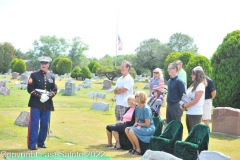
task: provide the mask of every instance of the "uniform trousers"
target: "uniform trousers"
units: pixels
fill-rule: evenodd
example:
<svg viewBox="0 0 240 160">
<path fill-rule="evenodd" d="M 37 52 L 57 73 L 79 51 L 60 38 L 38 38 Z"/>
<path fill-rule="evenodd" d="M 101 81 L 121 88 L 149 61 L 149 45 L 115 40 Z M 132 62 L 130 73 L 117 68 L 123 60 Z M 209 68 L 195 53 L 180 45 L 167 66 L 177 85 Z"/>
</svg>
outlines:
<svg viewBox="0 0 240 160">
<path fill-rule="evenodd" d="M 30 119 L 28 127 L 28 147 L 32 147 L 36 146 L 36 143 L 39 147 L 40 146 L 46 145 L 43 143 L 45 142 L 48 130 L 48 125 L 50 117 L 50 111 L 44 111 L 34 108 L 31 107 L 30 112 Z"/>
</svg>

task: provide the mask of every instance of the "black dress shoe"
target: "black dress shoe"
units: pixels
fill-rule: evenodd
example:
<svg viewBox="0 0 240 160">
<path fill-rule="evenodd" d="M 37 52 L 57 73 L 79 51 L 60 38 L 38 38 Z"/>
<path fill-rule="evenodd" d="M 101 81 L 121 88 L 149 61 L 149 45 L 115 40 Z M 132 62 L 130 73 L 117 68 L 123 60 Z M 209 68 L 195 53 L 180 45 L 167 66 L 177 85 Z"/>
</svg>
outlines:
<svg viewBox="0 0 240 160">
<path fill-rule="evenodd" d="M 40 148 L 47 148 L 47 146 L 45 145 L 41 145 L 43 146 L 37 146 Z"/>
<path fill-rule="evenodd" d="M 28 149 L 33 150 L 37 150 L 39 149 L 35 146 L 31 147 L 28 147 Z"/>
</svg>

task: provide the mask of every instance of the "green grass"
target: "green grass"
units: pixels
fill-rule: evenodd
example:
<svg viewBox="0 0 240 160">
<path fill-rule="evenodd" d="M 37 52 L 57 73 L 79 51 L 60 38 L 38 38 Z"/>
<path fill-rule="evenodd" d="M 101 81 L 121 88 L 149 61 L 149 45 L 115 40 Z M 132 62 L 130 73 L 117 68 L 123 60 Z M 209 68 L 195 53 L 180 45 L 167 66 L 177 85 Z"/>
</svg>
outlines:
<svg viewBox="0 0 240 160">
<path fill-rule="evenodd" d="M 56 140 L 47 138 L 46 143 L 48 147 L 47 149 L 40 149 L 35 152 L 40 154 L 69 153 L 76 153 L 77 152 L 87 154 L 90 152 L 94 154 L 100 153 L 118 160 L 125 159 L 140 159 L 140 157 L 130 156 L 125 150 L 121 151 L 117 151 L 103 147 L 107 142 L 106 132 L 105 128 L 107 124 L 115 123 L 114 107 L 115 105 L 111 100 L 113 94 L 101 89 L 102 80 L 94 82 L 91 82 L 92 88 L 82 88 L 80 91 L 76 91 L 76 95 L 72 96 L 63 96 L 62 94 L 58 94 L 54 99 L 55 110 L 51 115 L 51 129 Z M 14 122 L 22 111 L 29 111 L 29 107 L 27 105 L 29 99 L 29 95 L 26 90 L 11 88 L 10 96 L 6 96 L 0 95 L 0 157 L 4 154 L 21 153 L 28 153 L 32 152 L 27 149 L 27 127 L 22 127 L 14 125 Z M 216 134 L 211 134 L 210 138 L 209 149 L 211 151 L 218 151 L 230 156 L 232 160 L 235 160 L 239 159 L 240 139 Z M 92 103 L 97 100 L 86 97 L 87 92 L 102 92 L 106 93 L 106 99 L 96 99 L 99 101 L 109 103 L 110 110 L 104 112 L 100 111 L 90 110 Z M 182 118 L 182 122 L 184 126 L 184 140 L 187 136 L 187 131 L 185 123 L 185 113 Z M 135 84 L 137 86 L 137 90 L 143 90 L 145 83 L 140 82 Z M 65 80 L 57 81 L 59 90 L 65 86 Z M 161 117 L 165 119 L 165 113 L 166 107 L 161 108 Z M 12 82 L 7 84 L 8 88 L 15 84 L 16 80 L 12 80 Z M 76 85 L 82 83 L 82 81 L 75 81 Z M 64 143 L 71 143 L 75 145 L 68 145 Z M 6 79 L 10 79 L 9 75 Z"/>
</svg>

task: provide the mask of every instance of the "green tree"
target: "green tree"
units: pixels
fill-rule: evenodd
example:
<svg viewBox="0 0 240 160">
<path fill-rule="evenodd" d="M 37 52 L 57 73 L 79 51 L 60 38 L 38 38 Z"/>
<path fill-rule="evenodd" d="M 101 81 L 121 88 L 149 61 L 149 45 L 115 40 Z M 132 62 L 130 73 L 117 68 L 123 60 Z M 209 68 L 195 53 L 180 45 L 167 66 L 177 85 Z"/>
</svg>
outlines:
<svg viewBox="0 0 240 160">
<path fill-rule="evenodd" d="M 91 61 L 88 65 L 89 70 L 93 73 L 94 73 L 92 70 L 95 64 L 99 62 L 96 61 Z"/>
<path fill-rule="evenodd" d="M 112 81 L 115 77 L 120 77 L 122 75 L 121 72 L 120 68 L 122 67 L 118 66 L 114 67 L 112 66 L 103 66 L 97 70 L 97 75 L 100 77 L 106 76 L 108 79 Z"/>
<path fill-rule="evenodd" d="M 214 82 L 216 87 L 217 95 L 213 102 L 214 107 L 219 107 L 230 106 L 234 108 L 240 108 L 240 101 L 239 97 L 240 93 L 240 79 L 238 73 L 240 66 L 240 30 L 236 30 L 230 33 L 229 33 L 224 37 L 223 42 L 219 45 L 217 49 L 213 55 L 211 60 L 213 69 L 212 78 Z"/>
<path fill-rule="evenodd" d="M 19 49 L 18 48 L 15 52 L 15 57 L 21 59 L 25 59 L 25 60 L 29 57 L 25 56 L 27 55 L 25 54 Z"/>
<path fill-rule="evenodd" d="M 21 74 L 25 72 L 26 70 L 26 65 L 24 61 L 25 60 L 19 59 L 16 61 L 15 62 L 13 65 L 12 71 L 15 72 L 17 72 Z"/>
<path fill-rule="evenodd" d="M 73 78 L 77 79 L 77 78 L 81 76 L 81 71 L 80 66 L 79 68 L 78 66 L 74 68 L 70 76 Z"/>
<path fill-rule="evenodd" d="M 183 63 L 183 68 L 185 69 L 186 66 L 191 58 L 192 56 L 193 58 L 194 54 L 190 52 L 185 52 L 181 53 L 181 54 L 178 58 L 179 61 L 180 59 Z"/>
<path fill-rule="evenodd" d="M 187 65 L 185 69 L 185 70 L 187 74 L 187 87 L 188 87 L 192 84 L 192 80 L 191 76 L 193 68 L 195 68 L 197 66 L 201 66 L 204 70 L 205 74 L 209 76 L 210 77 L 211 77 L 212 69 L 211 65 L 211 61 L 206 57 L 201 55 L 194 55 L 196 56 L 192 56 Z"/>
<path fill-rule="evenodd" d="M 183 52 L 187 51 L 191 52 L 195 54 L 198 52 L 198 49 L 196 44 L 194 44 L 194 39 L 191 37 L 185 34 L 180 33 L 177 33 L 173 34 L 170 38 L 168 43 L 168 47 L 171 52 Z"/>
<path fill-rule="evenodd" d="M 80 37 L 77 37 L 73 38 L 70 46 L 71 48 L 69 52 L 68 57 L 73 63 L 73 68 L 77 66 L 83 67 L 87 65 L 89 62 L 89 61 L 83 53 L 84 51 L 88 50 L 88 45 L 83 42 L 82 41 Z"/>
<path fill-rule="evenodd" d="M 65 39 L 63 38 L 58 38 L 55 36 L 40 36 L 40 38 L 39 40 L 35 40 L 33 44 L 34 48 L 34 52 L 35 58 L 37 58 L 41 56 L 48 56 L 54 59 L 60 56 L 61 55 L 65 54 L 66 51 L 69 45 Z"/>
<path fill-rule="evenodd" d="M 12 69 L 14 65 L 19 59 L 18 58 L 14 58 L 14 60 L 13 58 L 10 64 L 10 68 Z"/>
<path fill-rule="evenodd" d="M 148 69 L 152 74 L 152 70 L 153 70 L 158 67 L 158 68 L 162 68 L 163 67 L 164 59 L 165 59 L 168 52 L 166 45 L 159 43 L 161 42 L 157 39 L 151 38 L 153 39 L 145 40 L 140 43 L 140 47 L 139 47 L 135 50 L 137 54 L 137 56 L 134 62 L 135 65 L 133 66 L 136 68 L 143 68 Z"/>
<path fill-rule="evenodd" d="M 175 63 L 178 58 L 180 57 L 181 53 L 179 52 L 171 52 L 166 58 L 164 64 L 164 78 L 166 82 L 170 77 L 168 73 L 168 65 L 171 63 Z"/>
<path fill-rule="evenodd" d="M 53 73 L 58 74 L 57 69 L 57 65 L 60 59 L 64 58 L 63 57 L 59 57 L 55 59 L 54 59 L 51 64 L 51 69 Z"/>
<path fill-rule="evenodd" d="M 34 69 L 38 69 L 39 67 L 39 63 L 38 58 L 42 56 L 47 56 L 52 58 L 53 60 L 59 57 L 61 57 L 65 56 L 66 50 L 67 50 L 69 45 L 67 41 L 63 38 L 58 38 L 55 36 L 40 36 L 39 40 L 35 40 L 33 43 L 33 49 L 29 50 L 26 54 L 27 59 L 29 60 L 28 65 L 30 67 Z"/>
<path fill-rule="evenodd" d="M 113 63 L 114 65 L 114 60 L 110 55 L 106 54 L 105 56 L 99 59 L 99 64 L 102 66 L 114 66 Z"/>
<path fill-rule="evenodd" d="M 66 58 L 61 58 L 58 62 L 56 66 L 57 73 L 61 75 L 65 74 L 66 73 L 70 73 L 72 69 L 72 61 L 70 59 Z"/>
<path fill-rule="evenodd" d="M 2 44 L 0 42 L 0 72 L 6 73 L 8 70 L 10 66 L 10 62 L 11 62 L 15 55 L 15 50 L 14 45 L 13 47 L 10 43 L 6 42 Z"/>
<path fill-rule="evenodd" d="M 99 63 L 95 63 L 95 64 L 92 68 L 92 73 L 97 73 L 97 70 L 102 67 L 101 66 Z"/>
<path fill-rule="evenodd" d="M 92 77 L 92 76 L 91 72 L 87 66 L 86 66 L 82 68 L 81 72 L 81 76 L 83 79 L 83 80 L 87 78 L 91 79 Z"/>
</svg>

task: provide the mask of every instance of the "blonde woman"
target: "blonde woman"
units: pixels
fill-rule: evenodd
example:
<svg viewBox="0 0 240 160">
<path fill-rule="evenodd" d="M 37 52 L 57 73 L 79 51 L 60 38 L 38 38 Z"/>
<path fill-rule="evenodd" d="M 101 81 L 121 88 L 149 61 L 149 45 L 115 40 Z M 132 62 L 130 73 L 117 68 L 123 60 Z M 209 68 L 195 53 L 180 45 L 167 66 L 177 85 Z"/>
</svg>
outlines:
<svg viewBox="0 0 240 160">
<path fill-rule="evenodd" d="M 113 135 L 116 141 L 116 145 L 114 147 L 115 150 L 117 150 L 121 149 L 121 145 L 119 141 L 119 136 L 118 132 L 124 132 L 125 128 L 129 126 L 132 126 L 135 122 L 135 106 L 136 108 L 135 96 L 133 95 L 129 95 L 127 99 L 128 106 L 129 106 L 126 110 L 121 120 L 114 124 L 107 125 L 106 129 L 108 140 L 108 145 L 107 143 L 106 147 L 112 147 L 112 135 Z"/>
<path fill-rule="evenodd" d="M 153 79 L 152 77 L 149 84 L 150 96 L 154 90 L 156 90 L 163 91 L 164 89 L 164 81 L 161 69 L 159 68 L 157 68 L 153 70 Z"/>
<path fill-rule="evenodd" d="M 136 107 L 136 116 L 134 125 L 125 129 L 125 132 L 128 138 L 132 144 L 133 148 L 131 152 L 129 153 L 137 155 L 141 155 L 141 150 L 140 146 L 139 141 L 140 140 L 145 143 L 149 143 L 150 141 L 151 136 L 153 135 L 155 131 L 155 127 L 152 116 L 152 112 L 149 106 L 147 105 L 146 104 L 147 100 L 147 96 L 145 92 L 142 91 L 136 92 L 135 97 L 136 103 L 138 104 Z"/>
<path fill-rule="evenodd" d="M 189 134 L 191 130 L 196 124 L 202 123 L 201 122 L 203 111 L 203 106 L 205 98 L 205 87 L 207 86 L 207 82 L 205 74 L 202 68 L 203 67 L 197 66 L 192 71 L 192 75 L 191 75 L 193 83 L 192 84 L 187 90 L 186 96 L 191 97 L 192 101 L 189 102 L 180 106 L 180 108 L 182 111 L 186 111 L 186 123 L 188 131 Z"/>
</svg>

